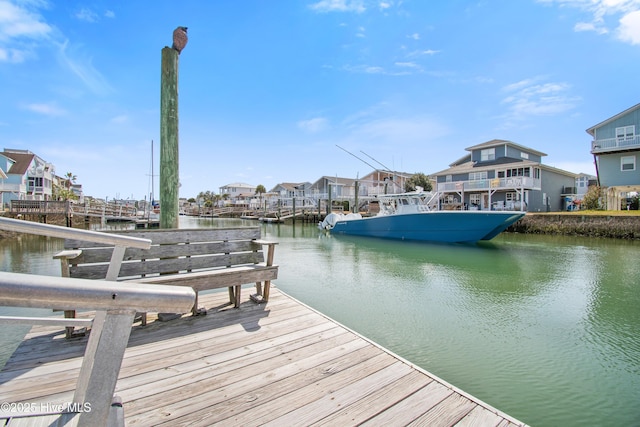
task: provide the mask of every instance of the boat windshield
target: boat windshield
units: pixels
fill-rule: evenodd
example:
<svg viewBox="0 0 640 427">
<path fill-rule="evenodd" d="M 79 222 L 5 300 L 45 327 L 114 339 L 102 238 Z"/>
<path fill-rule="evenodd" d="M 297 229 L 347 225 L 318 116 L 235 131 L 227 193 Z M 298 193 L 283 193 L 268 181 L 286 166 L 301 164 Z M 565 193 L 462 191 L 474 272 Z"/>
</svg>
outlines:
<svg viewBox="0 0 640 427">
<path fill-rule="evenodd" d="M 411 193 L 406 193 L 380 196 L 380 211 L 378 215 L 382 215 L 405 214 L 425 212 L 432 210 L 430 207 L 437 196 L 432 193 L 415 192 Z"/>
</svg>

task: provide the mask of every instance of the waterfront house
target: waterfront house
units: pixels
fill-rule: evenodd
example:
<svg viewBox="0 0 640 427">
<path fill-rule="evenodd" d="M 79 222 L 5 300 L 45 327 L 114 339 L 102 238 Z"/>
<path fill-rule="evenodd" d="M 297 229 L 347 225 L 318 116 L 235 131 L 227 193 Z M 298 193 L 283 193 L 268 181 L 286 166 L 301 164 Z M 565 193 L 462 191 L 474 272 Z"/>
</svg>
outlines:
<svg viewBox="0 0 640 427">
<path fill-rule="evenodd" d="M 640 103 L 613 116 L 587 129 L 586 132 L 592 136 L 591 151 L 595 161 L 598 184 L 605 189 L 607 209 L 614 210 L 619 210 L 622 204 L 626 209 L 626 199 L 633 193 L 640 192 L 640 172 L 637 164 L 640 155 Z"/>
<path fill-rule="evenodd" d="M 10 149 L 6 148 L 0 154 L 0 196 L 2 206 L 10 204 L 11 200 L 50 200 L 52 196 L 55 173 L 55 166 L 27 150 Z"/>
<path fill-rule="evenodd" d="M 578 200 L 582 200 L 584 196 L 588 190 L 589 186 L 597 185 L 597 177 L 593 175 L 584 173 L 579 173 L 576 179 L 576 195 Z"/>
<path fill-rule="evenodd" d="M 304 198 L 309 196 L 310 192 L 311 183 L 307 182 L 301 183 L 279 183 L 269 191 L 269 193 L 276 194 L 281 198 L 287 199 L 291 198 Z"/>
<path fill-rule="evenodd" d="M 323 176 L 317 180 L 309 187 L 310 195 L 315 199 L 328 199 L 329 197 L 333 200 L 344 199 L 352 197 L 354 193 L 355 181 L 353 178 L 346 178 L 327 176 Z"/>
<path fill-rule="evenodd" d="M 405 192 L 407 180 L 414 174 L 402 172 L 382 170 L 376 169 L 358 180 L 359 186 L 358 196 L 373 196 L 381 194 L 392 194 Z"/>
<path fill-rule="evenodd" d="M 446 209 L 458 209 L 462 208 L 488 210 L 526 210 L 532 212 L 559 211 L 567 209 L 567 198 L 575 196 L 575 184 L 576 174 L 542 164 L 542 158 L 547 154 L 509 141 L 496 139 L 467 148 L 468 154 L 452 163 L 449 168 L 433 174 L 437 184 L 435 189 L 441 194 L 440 205 Z"/>
<path fill-rule="evenodd" d="M 235 205 L 237 207 L 244 206 L 248 206 L 248 202 L 255 193 L 257 186 L 244 183 L 232 183 L 219 188 L 219 193 L 225 201 L 225 204 Z"/>
</svg>

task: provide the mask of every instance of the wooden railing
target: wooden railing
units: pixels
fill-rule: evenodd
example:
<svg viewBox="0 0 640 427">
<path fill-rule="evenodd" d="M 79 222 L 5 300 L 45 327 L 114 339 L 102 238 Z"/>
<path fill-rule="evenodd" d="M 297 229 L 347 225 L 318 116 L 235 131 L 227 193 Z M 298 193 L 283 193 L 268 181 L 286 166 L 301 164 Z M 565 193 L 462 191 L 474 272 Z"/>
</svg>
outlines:
<svg viewBox="0 0 640 427">
<path fill-rule="evenodd" d="M 42 201 L 34 200 L 11 200 L 10 212 L 13 214 L 40 214 L 44 215 L 55 214 L 71 214 L 114 219 L 120 218 L 125 219 L 132 219 L 136 217 L 137 210 L 134 206 L 111 203 L 106 204 L 102 203 L 86 203 L 80 204 L 67 201 L 56 201 L 46 200 Z"/>
</svg>

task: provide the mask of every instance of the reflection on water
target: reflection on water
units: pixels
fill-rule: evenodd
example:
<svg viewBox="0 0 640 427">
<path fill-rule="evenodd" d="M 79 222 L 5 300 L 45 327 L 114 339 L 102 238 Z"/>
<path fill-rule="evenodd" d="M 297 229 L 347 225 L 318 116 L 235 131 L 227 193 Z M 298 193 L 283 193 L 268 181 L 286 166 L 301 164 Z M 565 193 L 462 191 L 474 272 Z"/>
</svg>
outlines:
<svg viewBox="0 0 640 427">
<path fill-rule="evenodd" d="M 276 257 L 282 268 L 277 285 L 290 294 L 468 392 L 532 425 L 640 425 L 640 411 L 635 403 L 640 400 L 640 342 L 632 334 L 640 328 L 639 271 L 627 260 L 640 258 L 639 243 L 579 238 L 504 234 L 493 240 L 475 245 L 447 245 L 392 241 L 317 233 L 305 239 L 294 237 L 291 227 L 271 225 L 266 230 L 280 241 Z M 304 227 L 296 226 L 295 234 L 309 233 Z"/>
<path fill-rule="evenodd" d="M 281 269 L 275 285 L 298 299 L 466 391 L 533 426 L 577 425 L 640 425 L 640 341 L 636 338 L 640 325 L 640 272 L 634 260 L 640 259 L 640 242 L 506 234 L 477 245 L 455 245 L 392 241 L 325 234 L 312 225 L 291 225 L 262 224 L 265 238 L 278 241 L 275 258 Z M 57 239 L 22 238 L 15 242 L 0 241 L 1 268 L 14 271 L 24 270 L 57 275 L 60 269 L 50 258 L 62 245 Z M 181 228 L 257 225 L 252 221 L 181 218 Z M 12 339 L 0 336 L 3 343 Z"/>
</svg>

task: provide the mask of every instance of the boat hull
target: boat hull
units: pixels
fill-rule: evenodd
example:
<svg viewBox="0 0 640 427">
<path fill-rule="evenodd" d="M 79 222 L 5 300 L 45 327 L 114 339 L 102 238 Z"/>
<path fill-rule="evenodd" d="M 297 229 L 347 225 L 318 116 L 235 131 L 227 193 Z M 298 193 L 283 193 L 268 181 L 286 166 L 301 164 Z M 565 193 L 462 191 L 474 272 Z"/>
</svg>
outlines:
<svg viewBox="0 0 640 427">
<path fill-rule="evenodd" d="M 453 243 L 471 243 L 483 240 L 490 240 L 524 216 L 525 212 L 491 211 L 432 211 L 428 212 L 405 214 L 399 214 L 337 221 L 331 230 L 331 234 L 364 236 L 389 239 L 442 242 Z"/>
</svg>

